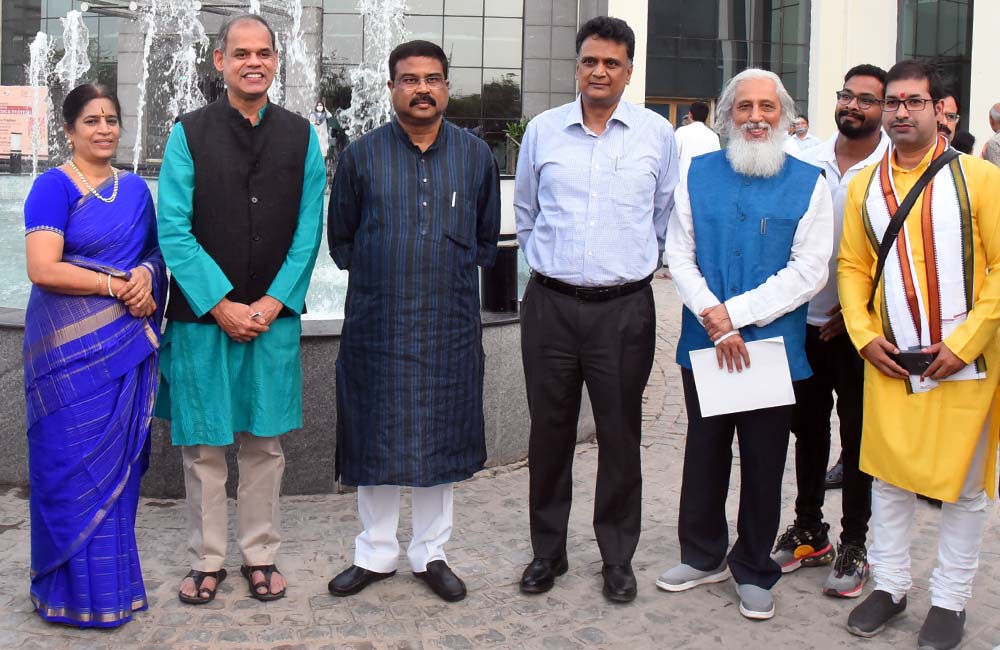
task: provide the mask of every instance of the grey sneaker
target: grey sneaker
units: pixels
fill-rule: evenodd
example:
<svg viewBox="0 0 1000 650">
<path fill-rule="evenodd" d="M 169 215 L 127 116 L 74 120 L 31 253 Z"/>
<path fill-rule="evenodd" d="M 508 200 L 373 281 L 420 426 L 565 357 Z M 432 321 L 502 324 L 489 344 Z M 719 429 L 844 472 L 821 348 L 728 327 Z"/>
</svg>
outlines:
<svg viewBox="0 0 1000 650">
<path fill-rule="evenodd" d="M 664 591 L 677 592 L 684 591 L 703 584 L 716 583 L 724 581 L 730 577 L 730 572 L 726 560 L 718 568 L 708 571 L 702 571 L 682 563 L 664 572 L 656 581 L 656 586 Z"/>
<path fill-rule="evenodd" d="M 848 618 L 847 629 L 851 634 L 867 638 L 873 637 L 879 633 L 890 620 L 903 612 L 906 608 L 907 600 L 905 594 L 899 603 L 894 603 L 891 595 L 887 591 L 875 590 L 862 602 L 851 611 Z"/>
<path fill-rule="evenodd" d="M 740 600 L 739 611 L 744 617 L 755 620 L 766 620 L 772 618 L 775 612 L 774 603 L 770 590 L 764 589 L 755 585 L 747 584 L 739 584 L 736 589 Z"/>
<path fill-rule="evenodd" d="M 837 550 L 837 558 L 823 588 L 823 593 L 829 596 L 845 598 L 855 598 L 861 594 L 865 585 L 869 570 L 866 549 L 863 545 L 850 544 L 839 544 Z"/>
<path fill-rule="evenodd" d="M 958 646 L 962 639 L 966 617 L 965 610 L 958 612 L 932 605 L 918 635 L 918 650 L 949 650 Z"/>
</svg>

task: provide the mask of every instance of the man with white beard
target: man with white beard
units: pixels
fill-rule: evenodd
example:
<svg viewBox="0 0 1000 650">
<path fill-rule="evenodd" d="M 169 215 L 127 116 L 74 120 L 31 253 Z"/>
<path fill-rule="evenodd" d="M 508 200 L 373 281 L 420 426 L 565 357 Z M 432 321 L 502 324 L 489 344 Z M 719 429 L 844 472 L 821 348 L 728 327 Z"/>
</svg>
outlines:
<svg viewBox="0 0 1000 650">
<path fill-rule="evenodd" d="M 742 615 L 752 619 L 769 619 L 775 614 L 771 591 L 782 570 L 770 557 L 771 543 L 779 527 L 781 485 L 793 407 L 783 406 L 702 418 L 689 355 L 692 350 L 715 347 L 719 367 L 739 371 L 751 361 L 745 342 L 782 336 L 793 382 L 811 376 L 805 352 L 807 303 L 826 283 L 833 236 L 832 195 L 818 168 L 784 154 L 784 134 L 796 112 L 793 101 L 775 73 L 750 68 L 731 79 L 718 102 L 716 126 L 728 140 L 727 149 L 696 158 L 675 192 L 675 213 L 668 226 L 666 249 L 670 268 L 684 307 L 676 360 L 680 364 L 688 421 L 678 529 L 682 562 L 661 575 L 656 584 L 663 590 L 676 592 L 734 577 Z M 725 506 L 731 468 L 734 431 L 739 439 L 741 479 L 738 536 L 727 558 L 728 534 Z"/>
</svg>

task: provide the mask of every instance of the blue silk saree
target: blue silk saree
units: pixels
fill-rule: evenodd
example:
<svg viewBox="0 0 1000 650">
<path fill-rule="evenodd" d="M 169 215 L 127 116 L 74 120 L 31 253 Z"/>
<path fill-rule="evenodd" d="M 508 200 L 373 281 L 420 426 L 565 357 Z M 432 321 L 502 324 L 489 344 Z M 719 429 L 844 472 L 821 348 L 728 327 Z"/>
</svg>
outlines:
<svg viewBox="0 0 1000 650">
<path fill-rule="evenodd" d="M 25 315 L 24 359 L 31 515 L 31 598 L 38 613 L 46 620 L 83 627 L 114 627 L 130 620 L 134 611 L 147 608 L 134 530 L 141 478 L 148 465 L 150 425 L 156 388 L 158 348 L 166 282 L 164 265 L 157 244 L 153 202 L 145 182 L 136 175 L 120 172 L 118 196 L 110 205 L 80 191 L 60 169 L 51 169 L 37 178 L 25 203 L 26 234 L 41 229 L 64 235 L 63 262 L 125 278 L 130 270 L 144 263 L 152 272 L 157 312 L 150 318 L 133 318 L 124 304 L 109 295 L 71 296 L 33 287 Z M 104 197 L 112 196 L 112 179 L 96 189 Z"/>
</svg>

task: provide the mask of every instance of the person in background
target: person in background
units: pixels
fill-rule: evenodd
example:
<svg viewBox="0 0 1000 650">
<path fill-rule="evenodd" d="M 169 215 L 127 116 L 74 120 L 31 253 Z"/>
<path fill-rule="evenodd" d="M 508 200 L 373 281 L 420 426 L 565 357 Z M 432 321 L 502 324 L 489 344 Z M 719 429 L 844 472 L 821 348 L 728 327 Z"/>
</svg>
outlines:
<svg viewBox="0 0 1000 650">
<path fill-rule="evenodd" d="M 121 129 L 119 101 L 103 85 L 83 84 L 66 95 L 61 111 L 71 154 L 69 161 L 36 177 L 24 205 L 27 273 L 33 285 L 26 310 L 23 348 L 31 517 L 31 598 L 35 611 L 46 621 L 82 627 L 116 627 L 148 607 L 134 530 L 141 478 L 148 466 L 152 407 L 157 388 L 160 329 L 166 283 L 165 267 L 157 244 L 154 206 L 147 184 L 138 176 L 112 167 Z"/>
<path fill-rule="evenodd" d="M 833 113 L 838 132 L 830 139 L 799 154 L 799 159 L 822 169 L 833 199 L 834 235 L 829 266 L 830 278 L 822 290 L 808 302 L 805 353 L 813 375 L 797 383 L 792 429 L 796 436 L 795 455 L 797 490 L 794 521 L 777 540 L 771 556 L 786 574 L 799 568 L 834 563 L 823 587 L 823 593 L 836 597 L 855 597 L 861 594 L 868 575 L 866 547 L 867 526 L 871 513 L 870 498 L 871 478 L 858 469 L 861 443 L 864 363 L 846 334 L 836 286 L 837 257 L 833 253 L 839 246 L 843 225 L 844 206 L 850 181 L 862 169 L 880 160 L 889 142 L 881 126 L 886 71 L 873 65 L 859 65 L 847 71 L 842 89 L 837 92 Z M 826 465 L 829 460 L 834 393 L 836 401 L 842 457 L 842 533 L 835 553 L 829 538 L 829 525 L 823 522 Z"/>
<path fill-rule="evenodd" d="M 954 148 L 962 153 L 972 155 L 975 145 L 975 137 L 970 132 L 964 131 L 960 131 L 955 134 L 951 144 Z"/>
<path fill-rule="evenodd" d="M 326 108 L 321 98 L 316 104 L 313 111 L 308 116 L 311 125 L 317 137 L 320 149 L 325 159 L 328 152 L 330 142 L 331 122 L 333 116 Z"/>
<path fill-rule="evenodd" d="M 793 122 L 793 138 L 798 147 L 798 151 L 802 152 L 812 147 L 816 146 L 822 142 L 818 137 L 809 132 L 809 123 L 808 118 L 804 115 L 798 115 Z"/>
<path fill-rule="evenodd" d="M 938 127 L 938 132 L 942 134 L 950 144 L 956 133 L 957 127 L 960 121 L 960 109 L 955 93 L 948 91 L 941 100 L 943 108 L 937 115 Z"/>
<path fill-rule="evenodd" d="M 982 158 L 1000 167 L 1000 102 L 992 106 L 989 112 L 989 124 L 994 134 L 985 144 L 982 153 Z"/>
<path fill-rule="evenodd" d="M 690 165 L 691 159 L 697 156 L 720 150 L 719 136 L 706 125 L 709 114 L 709 106 L 703 102 L 692 102 L 689 113 L 690 121 L 686 126 L 680 127 L 675 133 L 675 140 L 677 147 L 680 165 L 679 169 L 681 178 L 685 176 Z"/>
</svg>

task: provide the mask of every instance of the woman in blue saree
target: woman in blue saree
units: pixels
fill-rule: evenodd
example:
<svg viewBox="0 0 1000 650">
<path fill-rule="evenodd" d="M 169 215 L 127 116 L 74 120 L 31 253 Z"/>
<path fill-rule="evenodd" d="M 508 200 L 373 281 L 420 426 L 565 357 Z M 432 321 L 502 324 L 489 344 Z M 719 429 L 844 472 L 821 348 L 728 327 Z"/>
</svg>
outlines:
<svg viewBox="0 0 1000 650">
<path fill-rule="evenodd" d="M 124 623 L 147 605 L 134 532 L 140 480 L 148 464 L 150 424 L 157 381 L 157 361 L 166 271 L 157 246 L 153 201 L 142 178 L 110 167 L 118 143 L 120 107 L 116 98 L 101 86 L 86 84 L 73 90 L 62 105 L 65 128 L 73 154 L 69 163 L 38 176 L 25 202 L 27 271 L 33 286 L 25 317 L 24 359 L 31 515 L 31 600 L 44 620 L 83 627 L 113 627 Z"/>
</svg>

